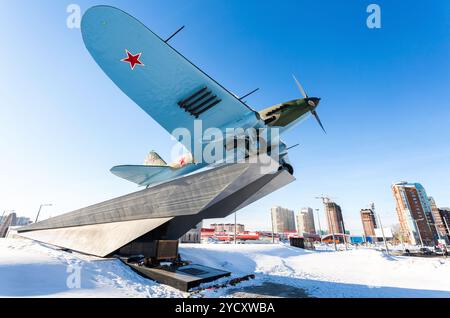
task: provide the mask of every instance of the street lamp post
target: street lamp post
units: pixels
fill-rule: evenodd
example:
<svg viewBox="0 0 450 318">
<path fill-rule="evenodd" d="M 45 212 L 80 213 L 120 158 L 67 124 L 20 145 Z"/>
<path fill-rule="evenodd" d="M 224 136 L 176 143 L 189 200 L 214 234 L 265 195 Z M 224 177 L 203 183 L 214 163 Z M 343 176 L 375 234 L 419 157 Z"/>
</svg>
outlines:
<svg viewBox="0 0 450 318">
<path fill-rule="evenodd" d="M 345 249 L 348 250 L 348 245 L 347 247 L 348 242 L 347 242 L 345 230 L 343 221 L 341 221 L 341 225 L 343 233 L 343 237 L 345 246 Z"/>
<path fill-rule="evenodd" d="M 272 233 L 272 244 L 276 243 L 275 242 L 274 231 L 273 214 L 272 211 L 271 213 L 271 217 Z"/>
<path fill-rule="evenodd" d="M 42 207 L 48 206 L 52 206 L 52 204 L 41 204 L 38 211 L 35 222 L 36 224 L 38 221 L 39 216 L 42 209 Z"/>
<path fill-rule="evenodd" d="M 383 226 L 381 220 L 381 218 L 379 214 L 377 214 L 381 230 L 383 238 L 383 239 L 385 246 L 387 254 L 389 255 L 389 251 L 387 243 L 384 232 Z"/>
<path fill-rule="evenodd" d="M 237 212 L 235 212 L 234 215 L 234 224 L 235 222 L 234 227 L 234 244 L 237 244 L 237 215 L 236 217 Z"/>
</svg>

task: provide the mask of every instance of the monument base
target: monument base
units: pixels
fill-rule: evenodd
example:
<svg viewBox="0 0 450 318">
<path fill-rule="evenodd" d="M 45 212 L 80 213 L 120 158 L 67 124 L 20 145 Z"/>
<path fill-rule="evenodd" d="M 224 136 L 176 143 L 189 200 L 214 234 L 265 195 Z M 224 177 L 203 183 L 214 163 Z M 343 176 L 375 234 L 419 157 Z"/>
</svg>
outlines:
<svg viewBox="0 0 450 318">
<path fill-rule="evenodd" d="M 186 292 L 193 288 L 198 286 L 203 283 L 211 282 L 220 278 L 230 276 L 230 272 L 225 271 L 197 264 L 192 264 L 176 267 L 162 267 L 154 268 L 136 264 L 134 263 L 130 263 L 124 262 L 129 266 L 137 273 L 145 277 L 180 290 Z"/>
<path fill-rule="evenodd" d="M 155 257 L 155 241 L 172 241 L 177 240 L 203 220 L 223 218 L 294 181 L 294 177 L 284 170 L 276 170 L 269 173 L 262 163 L 237 163 L 216 166 L 197 173 L 188 175 L 145 189 L 38 222 L 18 229 L 20 236 L 87 254 L 103 257 L 115 255 L 129 256 L 141 254 L 145 257 Z"/>
</svg>

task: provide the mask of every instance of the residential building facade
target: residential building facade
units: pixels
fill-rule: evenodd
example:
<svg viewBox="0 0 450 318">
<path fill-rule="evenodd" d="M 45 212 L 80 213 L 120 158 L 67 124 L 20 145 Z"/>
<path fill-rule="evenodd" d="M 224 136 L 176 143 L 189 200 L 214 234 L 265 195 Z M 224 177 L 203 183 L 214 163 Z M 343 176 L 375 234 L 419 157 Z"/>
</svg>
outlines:
<svg viewBox="0 0 450 318">
<path fill-rule="evenodd" d="M 450 242 L 450 208 L 439 208 L 439 212 L 445 227 L 446 233 L 447 244 L 449 244 Z"/>
<path fill-rule="evenodd" d="M 431 205 L 429 199 L 423 186 L 419 183 L 398 182 L 392 185 L 392 189 L 396 204 L 396 209 L 399 220 L 403 239 L 408 243 L 416 245 L 434 245 L 437 234 L 434 228 L 434 222 Z"/>
<path fill-rule="evenodd" d="M 300 235 L 303 235 L 304 233 L 309 234 L 316 234 L 316 233 L 313 208 L 307 207 L 306 208 L 302 208 L 296 217 L 297 221 L 297 230 Z"/>
<path fill-rule="evenodd" d="M 441 214 L 441 211 L 438 207 L 433 197 L 429 197 L 429 200 L 431 208 L 432 215 L 434 222 L 434 226 L 437 233 L 439 239 L 446 239 L 447 235 L 448 235 L 445 223 L 443 218 Z"/>
<path fill-rule="evenodd" d="M 345 228 L 341 207 L 337 204 L 330 200 L 324 201 L 326 218 L 327 220 L 328 230 L 330 234 L 337 234 L 342 233 L 340 234 L 345 234 Z"/>
<path fill-rule="evenodd" d="M 215 232 L 220 232 L 218 233 L 225 232 L 230 232 L 234 233 L 235 232 L 234 227 L 235 229 L 235 224 L 233 223 L 226 223 L 228 224 L 220 223 L 221 224 L 214 223 L 209 226 L 214 229 Z M 239 233 L 245 232 L 245 225 L 243 224 L 236 224 L 236 232 Z"/>
<path fill-rule="evenodd" d="M 276 206 L 271 209 L 271 214 L 273 230 L 274 233 L 280 233 L 295 232 L 296 230 L 295 222 L 294 211 L 277 206 Z"/>
<path fill-rule="evenodd" d="M 368 208 L 370 209 L 361 209 L 360 212 L 362 224 L 363 226 L 364 234 L 366 238 L 371 237 L 376 237 L 375 230 L 377 228 L 377 224 L 375 214 L 373 210 L 373 209 Z"/>
</svg>

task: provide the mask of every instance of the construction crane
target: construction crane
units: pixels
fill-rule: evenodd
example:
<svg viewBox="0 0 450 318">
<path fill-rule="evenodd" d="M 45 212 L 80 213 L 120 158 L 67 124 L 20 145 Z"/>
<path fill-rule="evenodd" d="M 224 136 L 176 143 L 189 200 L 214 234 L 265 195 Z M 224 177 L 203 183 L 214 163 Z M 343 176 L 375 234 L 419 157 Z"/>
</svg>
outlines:
<svg viewBox="0 0 450 318">
<path fill-rule="evenodd" d="M 321 196 L 314 197 L 316 198 L 314 199 L 318 199 L 322 200 L 323 204 L 326 204 L 331 202 L 332 200 L 332 198 L 328 196 L 321 195 Z"/>
</svg>

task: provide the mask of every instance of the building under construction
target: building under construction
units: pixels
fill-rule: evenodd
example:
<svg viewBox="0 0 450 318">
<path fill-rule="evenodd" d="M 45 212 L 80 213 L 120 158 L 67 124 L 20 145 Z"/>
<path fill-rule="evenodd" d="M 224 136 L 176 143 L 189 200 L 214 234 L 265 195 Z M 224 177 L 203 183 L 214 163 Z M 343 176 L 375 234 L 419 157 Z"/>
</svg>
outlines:
<svg viewBox="0 0 450 318">
<path fill-rule="evenodd" d="M 345 226 L 342 214 L 342 211 L 340 206 L 334 202 L 328 197 L 318 197 L 323 201 L 328 228 L 328 232 L 333 235 L 336 234 L 345 234 Z"/>
<path fill-rule="evenodd" d="M 365 237 L 367 238 L 370 237 L 376 237 L 375 229 L 378 227 L 377 224 L 375 216 L 374 209 L 372 208 L 368 208 L 366 209 L 361 209 L 360 213 Z"/>
</svg>

